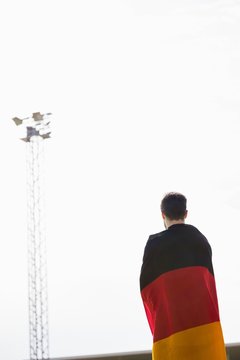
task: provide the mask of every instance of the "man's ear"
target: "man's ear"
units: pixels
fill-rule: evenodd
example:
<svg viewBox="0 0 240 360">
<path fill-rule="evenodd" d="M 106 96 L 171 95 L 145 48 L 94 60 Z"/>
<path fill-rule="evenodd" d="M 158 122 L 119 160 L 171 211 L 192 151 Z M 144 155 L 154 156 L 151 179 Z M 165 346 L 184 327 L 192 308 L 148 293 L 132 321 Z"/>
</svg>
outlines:
<svg viewBox="0 0 240 360">
<path fill-rule="evenodd" d="M 186 210 L 185 214 L 184 219 L 186 219 L 188 215 L 188 210 Z"/>
<path fill-rule="evenodd" d="M 164 221 L 166 217 L 165 214 L 163 212 L 161 212 L 163 220 L 164 218 Z"/>
</svg>

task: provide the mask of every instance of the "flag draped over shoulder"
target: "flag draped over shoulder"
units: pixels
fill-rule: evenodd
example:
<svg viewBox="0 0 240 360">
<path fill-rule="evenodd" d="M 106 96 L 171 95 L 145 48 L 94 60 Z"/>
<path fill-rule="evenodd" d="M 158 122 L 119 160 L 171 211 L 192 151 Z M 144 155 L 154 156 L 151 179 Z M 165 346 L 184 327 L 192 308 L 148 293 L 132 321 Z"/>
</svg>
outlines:
<svg viewBox="0 0 240 360">
<path fill-rule="evenodd" d="M 145 248 L 140 278 L 141 294 L 149 325 L 153 335 L 153 360 L 226 360 L 226 354 L 219 316 L 218 303 L 212 261 L 212 255 L 211 248 L 206 238 L 194 226 L 183 224 L 171 225 L 166 231 L 150 236 Z"/>
</svg>

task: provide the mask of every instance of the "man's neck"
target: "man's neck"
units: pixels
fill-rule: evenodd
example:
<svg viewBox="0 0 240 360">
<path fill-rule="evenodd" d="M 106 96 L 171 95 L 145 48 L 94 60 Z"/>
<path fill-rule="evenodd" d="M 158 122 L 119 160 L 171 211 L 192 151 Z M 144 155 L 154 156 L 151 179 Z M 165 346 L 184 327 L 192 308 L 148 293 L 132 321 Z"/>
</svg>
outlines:
<svg viewBox="0 0 240 360">
<path fill-rule="evenodd" d="M 173 225 L 178 224 L 185 224 L 185 220 L 184 219 L 174 220 L 169 220 L 169 218 L 166 222 L 166 227 L 167 229 Z"/>
</svg>

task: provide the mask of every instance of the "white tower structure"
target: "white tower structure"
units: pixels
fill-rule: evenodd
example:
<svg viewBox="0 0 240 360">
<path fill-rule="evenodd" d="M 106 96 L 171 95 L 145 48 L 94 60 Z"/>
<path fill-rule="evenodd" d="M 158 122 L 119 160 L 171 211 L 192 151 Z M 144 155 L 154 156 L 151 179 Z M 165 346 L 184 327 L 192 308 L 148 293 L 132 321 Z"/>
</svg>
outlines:
<svg viewBox="0 0 240 360">
<path fill-rule="evenodd" d="M 41 360 L 49 359 L 49 346 L 48 323 L 47 276 L 46 247 L 45 231 L 43 211 L 44 207 L 43 186 L 43 163 L 44 147 L 43 140 L 50 138 L 50 124 L 49 117 L 50 113 L 44 114 L 38 112 L 32 114 L 32 117 L 21 119 L 14 117 L 13 120 L 17 126 L 24 126 L 26 131 L 26 136 L 20 140 L 26 141 L 27 153 L 27 184 L 28 206 L 28 277 L 29 331 L 30 360 Z"/>
</svg>

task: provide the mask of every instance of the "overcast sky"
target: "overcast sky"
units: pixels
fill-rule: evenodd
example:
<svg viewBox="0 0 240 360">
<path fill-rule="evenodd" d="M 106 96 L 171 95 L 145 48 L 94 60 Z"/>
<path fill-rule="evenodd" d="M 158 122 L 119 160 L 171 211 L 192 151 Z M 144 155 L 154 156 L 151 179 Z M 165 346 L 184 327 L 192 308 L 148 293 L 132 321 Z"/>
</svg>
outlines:
<svg viewBox="0 0 240 360">
<path fill-rule="evenodd" d="M 29 357 L 27 283 L 26 172 L 25 144 L 18 139 L 18 132 L 11 118 L 15 116 L 25 117 L 36 111 L 52 112 L 52 139 L 45 142 L 45 185 L 48 259 L 50 355 L 54 357 L 151 349 L 152 340 L 139 294 L 139 275 L 144 247 L 149 235 L 163 230 L 159 208 L 161 197 L 168 191 L 181 191 L 188 197 L 189 222 L 198 227 L 208 238 L 213 250 L 213 259 L 225 342 L 239 342 L 239 327 L 240 281 L 239 260 L 240 174 L 239 165 L 240 143 L 240 42 L 240 1 L 236 0 L 60 0 L 22 1 L 10 0 L 0 4 L 1 61 L 0 76 L 1 103 L 0 114 L 1 140 L 0 241 L 0 358 L 6 360 L 25 359 Z"/>
</svg>

